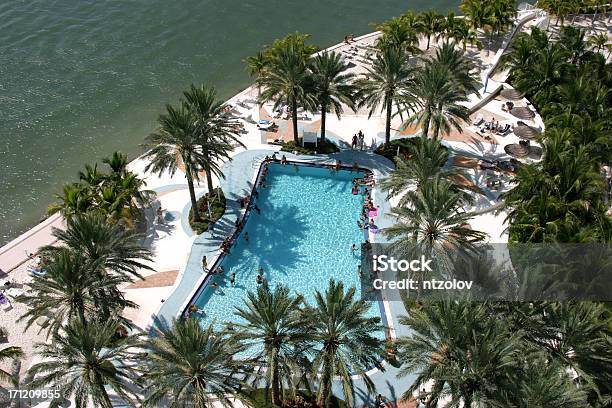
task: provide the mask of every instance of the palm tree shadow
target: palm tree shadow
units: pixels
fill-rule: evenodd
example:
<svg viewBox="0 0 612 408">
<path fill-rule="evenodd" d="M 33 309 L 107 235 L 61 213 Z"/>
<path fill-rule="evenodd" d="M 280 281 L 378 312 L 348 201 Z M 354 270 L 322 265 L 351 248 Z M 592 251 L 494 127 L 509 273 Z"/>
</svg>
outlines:
<svg viewBox="0 0 612 408">
<path fill-rule="evenodd" d="M 167 223 L 161 223 L 150 220 L 149 225 L 144 236 L 142 245 L 148 249 L 152 250 L 154 246 L 155 240 L 161 236 L 161 233 L 163 233 L 170 236 L 175 229 L 175 225 Z"/>
<path fill-rule="evenodd" d="M 224 263 L 230 267 L 225 267 L 226 271 L 232 270 L 239 279 L 254 278 L 258 267 L 262 267 L 266 276 L 269 270 L 282 271 L 286 274 L 298 265 L 303 260 L 303 256 L 298 253 L 296 249 L 309 232 L 306 221 L 303 217 L 299 216 L 298 207 L 294 205 L 289 205 L 272 207 L 268 202 L 260 201 L 261 214 L 252 211 L 244 228 Z M 245 240 L 245 232 L 250 236 L 249 242 Z"/>
</svg>

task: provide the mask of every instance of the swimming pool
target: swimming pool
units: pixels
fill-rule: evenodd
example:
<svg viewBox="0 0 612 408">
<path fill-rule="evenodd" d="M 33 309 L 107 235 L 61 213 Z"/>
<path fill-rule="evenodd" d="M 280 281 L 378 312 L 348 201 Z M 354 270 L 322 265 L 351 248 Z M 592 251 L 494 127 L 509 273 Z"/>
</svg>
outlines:
<svg viewBox="0 0 612 408">
<path fill-rule="evenodd" d="M 263 268 L 265 278 L 272 288 L 278 284 L 284 284 L 297 293 L 301 293 L 310 304 L 314 303 L 315 290 L 325 291 L 331 278 L 343 282 L 346 288 L 355 286 L 359 296 L 361 290 L 358 269 L 361 255 L 360 246 L 365 240 L 364 234 L 357 224 L 363 204 L 364 196 L 351 194 L 352 178 L 364 176 L 363 170 L 357 173 L 346 170 L 335 171 L 322 167 L 285 165 L 271 163 L 265 180 L 267 187 L 258 189 L 259 195 L 255 202 L 262 212 L 251 211 L 244 226 L 230 252 L 219 262 L 225 272 L 211 276 L 197 293 L 192 302 L 206 313 L 201 322 L 206 325 L 214 321 L 218 325 L 239 320 L 234 314 L 236 306 L 242 306 L 246 293 L 257 289 L 256 277 L 259 267 Z M 372 316 L 381 316 L 378 303 L 373 303 L 370 312 Z M 236 274 L 235 286 L 230 285 L 230 276 L 232 272 Z M 356 251 L 350 250 L 355 243 Z"/>
</svg>

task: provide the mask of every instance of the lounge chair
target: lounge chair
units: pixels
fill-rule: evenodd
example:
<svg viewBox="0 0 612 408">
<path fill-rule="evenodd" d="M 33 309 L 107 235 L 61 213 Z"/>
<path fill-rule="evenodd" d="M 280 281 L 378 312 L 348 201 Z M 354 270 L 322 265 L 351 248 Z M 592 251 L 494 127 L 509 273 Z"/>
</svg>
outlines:
<svg viewBox="0 0 612 408">
<path fill-rule="evenodd" d="M 28 267 L 27 271 L 32 275 L 39 277 L 40 277 L 44 276 L 45 272 L 44 270 L 41 270 L 30 267 Z"/>
<path fill-rule="evenodd" d="M 503 136 L 505 136 L 509 133 L 511 129 L 511 125 L 509 124 L 505 124 L 505 125 L 502 129 L 498 131 L 498 135 Z"/>
<path fill-rule="evenodd" d="M 474 121 L 472 124 L 474 125 L 472 126 L 480 126 L 484 121 L 484 119 L 482 115 L 479 115 Z"/>
<path fill-rule="evenodd" d="M 257 125 L 258 129 L 264 130 L 268 130 L 272 128 L 275 124 L 274 121 L 268 120 L 259 120 Z"/>
<path fill-rule="evenodd" d="M 7 290 L 5 291 L 6 295 L 14 299 L 24 294 L 24 290 L 21 288 L 14 287 Z"/>
</svg>

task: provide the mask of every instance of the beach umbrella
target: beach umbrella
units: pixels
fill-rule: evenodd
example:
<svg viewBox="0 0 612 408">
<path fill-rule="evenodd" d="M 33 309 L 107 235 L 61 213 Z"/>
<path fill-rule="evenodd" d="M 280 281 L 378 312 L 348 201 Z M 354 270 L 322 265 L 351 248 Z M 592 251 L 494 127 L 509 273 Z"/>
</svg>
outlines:
<svg viewBox="0 0 612 408">
<path fill-rule="evenodd" d="M 513 133 L 520 138 L 528 140 L 536 139 L 534 138 L 540 133 L 539 130 L 533 127 L 525 125 L 518 125 L 513 128 Z"/>
<path fill-rule="evenodd" d="M 526 107 L 513 107 L 510 112 L 512 115 L 516 117 L 521 119 L 528 120 L 533 119 L 535 116 L 534 112 L 530 109 Z"/>
<path fill-rule="evenodd" d="M 530 148 L 528 145 L 518 144 L 510 144 L 505 146 L 504 147 L 504 151 L 511 156 L 518 158 L 524 158 L 528 156 L 530 152 Z"/>
<path fill-rule="evenodd" d="M 505 98 L 511 100 L 519 100 L 521 99 L 525 96 L 517 90 L 513 88 L 510 88 L 506 89 L 506 88 L 501 90 L 500 95 Z"/>
</svg>

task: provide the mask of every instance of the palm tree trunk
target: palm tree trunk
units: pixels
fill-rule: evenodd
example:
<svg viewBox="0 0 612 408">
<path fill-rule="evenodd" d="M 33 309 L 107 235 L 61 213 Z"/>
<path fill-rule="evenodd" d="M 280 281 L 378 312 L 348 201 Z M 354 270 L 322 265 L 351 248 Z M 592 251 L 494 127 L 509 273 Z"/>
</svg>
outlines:
<svg viewBox="0 0 612 408">
<path fill-rule="evenodd" d="M 386 117 L 385 138 L 385 144 L 389 144 L 390 142 L 390 128 L 391 124 L 392 106 L 392 100 L 389 96 L 387 103 L 386 112 Z"/>
<path fill-rule="evenodd" d="M 297 101 L 295 96 L 293 96 L 291 101 L 292 115 L 292 120 L 294 141 L 297 146 L 299 143 L 298 133 L 298 129 L 297 106 Z"/>
<path fill-rule="evenodd" d="M 195 194 L 194 184 L 193 183 L 193 179 L 191 175 L 190 170 L 187 170 L 186 173 L 187 180 L 190 197 L 192 206 L 193 214 L 193 221 L 196 222 L 200 222 L 201 220 L 197 206 L 197 202 Z"/>
<path fill-rule="evenodd" d="M 270 368 L 271 372 L 272 394 L 272 401 L 275 405 L 279 406 L 283 405 L 280 397 L 280 382 L 278 370 L 278 363 L 277 358 L 273 358 L 271 362 L 271 366 Z"/>
<path fill-rule="evenodd" d="M 320 387 L 317 399 L 317 405 L 320 407 L 326 407 L 329 396 L 331 392 L 331 385 L 332 381 L 331 374 L 331 367 L 329 367 L 329 363 L 327 357 L 324 364 L 323 371 L 320 383 Z"/>
<path fill-rule="evenodd" d="M 87 322 L 85 317 L 84 306 L 82 300 L 78 301 L 77 311 L 78 311 L 79 318 L 81 322 L 84 326 L 87 326 Z"/>
<path fill-rule="evenodd" d="M 206 164 L 205 167 L 205 172 L 206 176 L 208 193 L 209 193 L 209 198 L 213 198 L 212 197 L 214 191 L 214 188 L 212 182 L 212 173 L 208 164 Z"/>
<path fill-rule="evenodd" d="M 423 135 L 426 139 L 428 136 L 429 129 L 430 123 L 430 119 L 427 119 L 423 126 Z M 428 117 L 430 117 L 432 115 L 429 113 Z"/>
<path fill-rule="evenodd" d="M 321 142 L 325 144 L 326 128 L 326 106 L 322 104 L 321 107 Z"/>
</svg>

